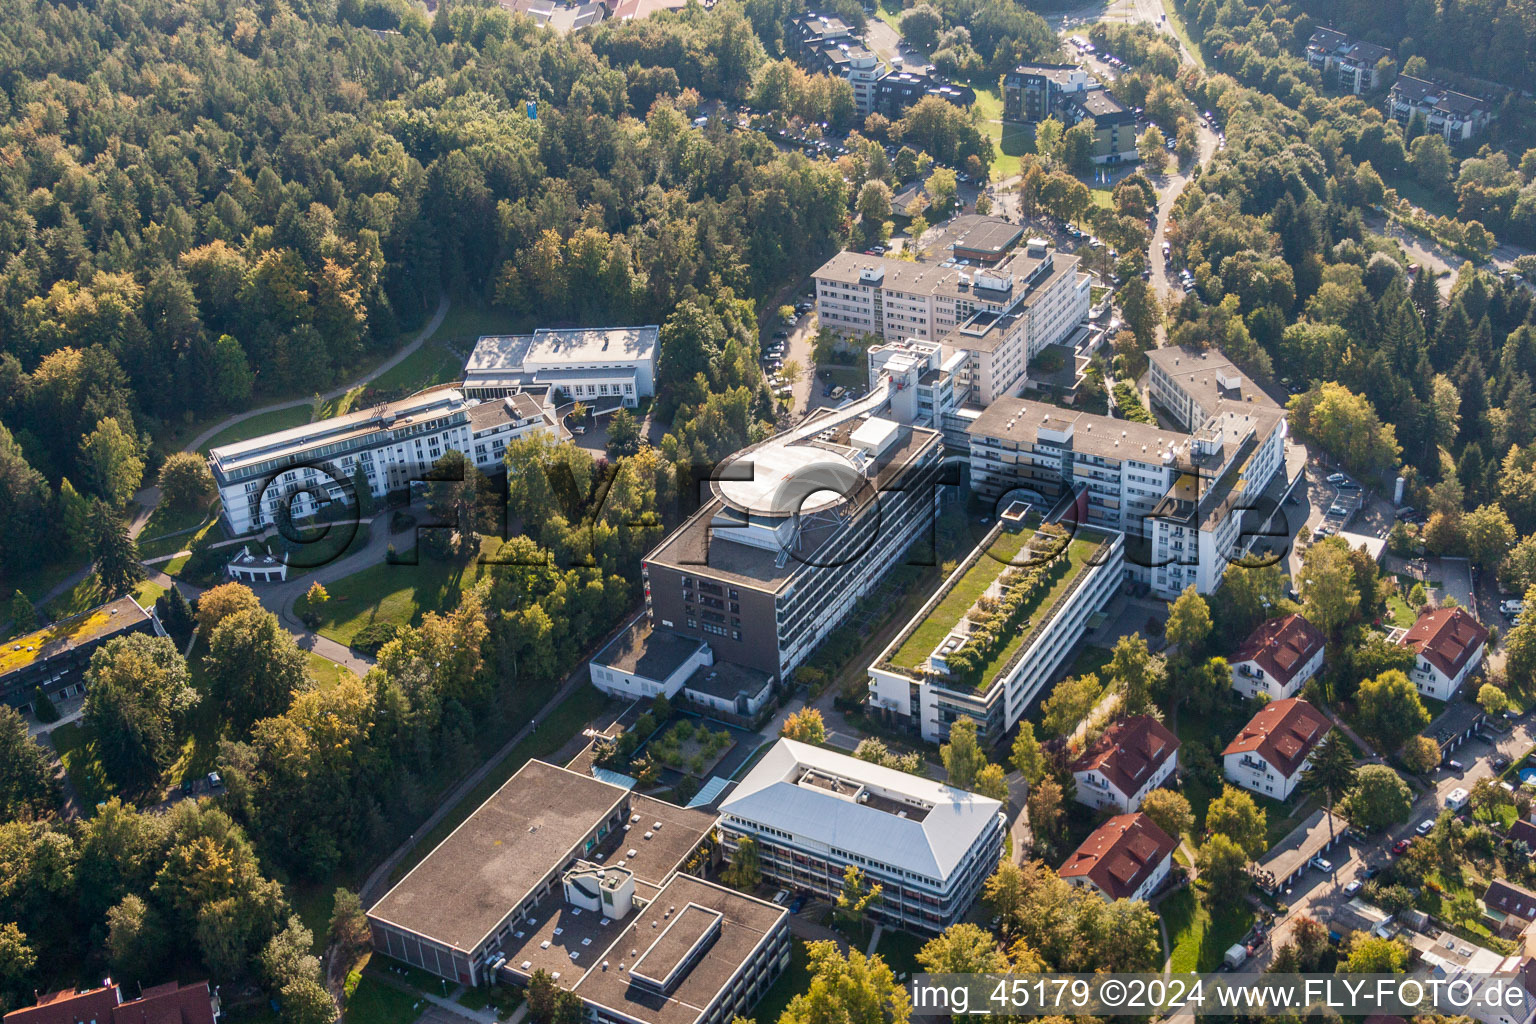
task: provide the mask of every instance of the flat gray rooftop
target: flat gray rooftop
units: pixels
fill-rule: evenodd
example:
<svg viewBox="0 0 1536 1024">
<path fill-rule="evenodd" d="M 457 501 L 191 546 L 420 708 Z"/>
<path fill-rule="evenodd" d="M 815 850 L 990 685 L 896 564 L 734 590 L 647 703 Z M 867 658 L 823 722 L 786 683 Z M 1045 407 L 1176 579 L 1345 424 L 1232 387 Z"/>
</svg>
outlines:
<svg viewBox="0 0 1536 1024">
<path fill-rule="evenodd" d="M 642 616 L 616 637 L 593 658 L 593 662 L 627 673 L 658 681 L 664 681 L 685 664 L 702 646 L 701 641 L 681 637 L 670 630 L 654 628 L 649 618 Z"/>
<path fill-rule="evenodd" d="M 577 845 L 627 798 L 627 790 L 536 760 L 530 760 L 371 909 L 368 916 L 462 950 L 472 950 L 554 869 L 563 865 Z"/>
<path fill-rule="evenodd" d="M 648 907 L 631 916 L 607 954 L 609 968 L 591 967 L 576 985 L 575 993 L 589 1002 L 612 1009 L 643 1024 L 693 1024 L 735 974 L 751 957 L 752 953 L 787 913 L 783 908 L 682 874 L 673 878 Z M 632 982 L 628 970 L 656 942 L 672 919 L 691 903 L 721 916 L 720 934 L 684 973 L 667 996 Z"/>
</svg>

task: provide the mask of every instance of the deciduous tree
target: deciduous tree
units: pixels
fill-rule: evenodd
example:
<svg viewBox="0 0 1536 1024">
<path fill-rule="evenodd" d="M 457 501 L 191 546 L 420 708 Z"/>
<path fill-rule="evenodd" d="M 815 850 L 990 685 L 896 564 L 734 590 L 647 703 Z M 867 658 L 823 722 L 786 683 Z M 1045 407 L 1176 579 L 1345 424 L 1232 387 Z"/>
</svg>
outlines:
<svg viewBox="0 0 1536 1024">
<path fill-rule="evenodd" d="M 1266 813 L 1256 805 L 1248 791 L 1228 785 L 1224 787 L 1222 794 L 1211 801 L 1206 811 L 1205 826 L 1208 832 L 1224 834 L 1240 847 L 1250 860 L 1257 857 L 1267 848 Z"/>
<path fill-rule="evenodd" d="M 1429 724 L 1430 716 L 1413 684 L 1401 670 L 1390 670 L 1360 683 L 1357 693 L 1357 716 L 1361 730 L 1384 750 L 1394 750 L 1409 737 Z"/>
<path fill-rule="evenodd" d="M 949 741 L 940 747 L 941 758 L 948 774 L 948 783 L 956 788 L 970 790 L 974 789 L 978 774 L 987 764 L 987 759 L 977 740 L 977 725 L 974 719 L 961 717 L 951 724 Z"/>
<path fill-rule="evenodd" d="M 1368 764 L 1357 769 L 1355 786 L 1347 794 L 1345 809 L 1351 821 L 1363 828 L 1375 829 L 1406 820 L 1411 810 L 1413 793 L 1392 768 L 1382 764 Z"/>
</svg>

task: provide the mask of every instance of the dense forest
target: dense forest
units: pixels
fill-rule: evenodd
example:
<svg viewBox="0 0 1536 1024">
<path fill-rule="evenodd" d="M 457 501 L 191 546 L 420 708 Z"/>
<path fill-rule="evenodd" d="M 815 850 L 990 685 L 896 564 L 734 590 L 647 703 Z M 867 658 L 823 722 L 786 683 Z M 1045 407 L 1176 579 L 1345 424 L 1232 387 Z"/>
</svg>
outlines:
<svg viewBox="0 0 1536 1024">
<path fill-rule="evenodd" d="M 511 540 L 456 606 L 378 640 L 378 666 L 364 678 L 320 688 L 290 634 L 240 586 L 218 588 L 192 608 L 174 591 L 163 610 L 174 639 L 113 641 L 92 659 L 85 715 L 110 791 L 147 808 L 174 782 L 169 770 L 196 742 L 194 720 L 215 722 L 206 762 L 224 773 L 221 809 L 184 801 L 172 816 L 143 816 L 126 805 L 66 823 L 50 767 L 17 715 L 0 716 L 1 854 L 11 881 L 0 889 L 0 995 L 12 1005 L 34 989 L 102 975 L 151 984 L 170 971 L 265 988 L 291 1020 L 328 1020 L 335 1011 L 317 980 L 310 933 L 290 920 L 285 882 L 322 886 L 390 848 L 419 825 L 431 794 L 495 750 L 637 598 L 638 559 L 689 493 L 693 465 L 723 456 L 768 431 L 774 410 L 757 359 L 758 305 L 846 230 L 852 192 L 842 169 L 697 115 L 758 90 L 773 63 L 743 13 L 729 2 L 561 37 L 490 5 L 448 4 L 428 23 L 405 5 L 247 5 L 139 1 L 105 7 L 15 4 L 0 33 L 0 577 L 25 571 L 46 551 L 71 568 L 93 559 L 103 589 L 120 593 L 139 575 L 122 510 L 157 463 L 196 476 L 199 460 L 162 451 L 166 429 L 246 408 L 265 396 L 313 393 L 388 351 L 446 295 L 545 323 L 661 322 L 661 411 L 673 428 L 656 449 L 616 436 L 617 465 L 570 446 L 530 439 L 510 451 L 507 515 L 538 526 Z M 428 488 L 428 510 L 459 518 L 462 542 L 428 555 L 472 563 L 477 532 L 500 533 L 480 498 L 487 484 L 471 471 L 465 480 Z M 954 119 L 918 113 L 890 135 L 956 132 Z M 856 165 L 859 175 L 895 172 L 884 159 Z M 791 83 L 825 96 L 825 82 Z"/>
<path fill-rule="evenodd" d="M 581 38 L 562 38 L 492 7 L 448 5 L 431 22 L 374 8 L 341 12 L 361 21 L 400 25 L 382 32 L 341 22 L 335 8 L 139 2 L 101 8 L 36 3 L 17 6 L 0 30 L 0 477 L 0 566 L 49 540 L 78 544 L 81 496 L 116 501 L 122 478 L 102 451 L 141 458 L 162 425 L 248 407 L 254 395 L 317 391 L 421 321 L 443 291 L 497 304 L 513 315 L 536 311 L 540 322 L 660 322 L 692 296 L 709 309 L 763 296 L 804 252 L 818 250 L 844 226 L 849 189 L 832 165 L 778 150 L 763 135 L 689 124 L 704 98 L 743 99 L 767 55 L 742 14 L 731 5 L 606 26 Z M 705 342 L 716 350 L 732 325 L 743 341 L 756 334 L 750 305 Z M 110 419 L 110 442 L 83 443 Z"/>
<path fill-rule="evenodd" d="M 1318 24 L 1337 28 L 1396 50 L 1400 61 L 1419 55 L 1432 65 L 1526 90 L 1536 87 L 1536 6 L 1528 0 L 1303 0 L 1300 6 Z"/>
</svg>

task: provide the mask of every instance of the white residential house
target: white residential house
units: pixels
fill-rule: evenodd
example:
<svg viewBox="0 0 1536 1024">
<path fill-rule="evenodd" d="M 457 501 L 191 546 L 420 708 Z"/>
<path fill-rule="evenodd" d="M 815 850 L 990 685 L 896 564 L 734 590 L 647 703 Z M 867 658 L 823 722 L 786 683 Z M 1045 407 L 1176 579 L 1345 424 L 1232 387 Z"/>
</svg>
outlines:
<svg viewBox="0 0 1536 1024">
<path fill-rule="evenodd" d="M 1144 814 L 1137 812 L 1115 816 L 1092 833 L 1058 871 L 1059 876 L 1072 885 L 1093 888 L 1109 900 L 1123 899 L 1146 900 L 1158 891 L 1168 876 L 1177 842 Z"/>
<path fill-rule="evenodd" d="M 1423 615 L 1398 639 L 1398 643 L 1412 649 L 1416 656 L 1410 677 L 1421 694 L 1447 702 L 1482 662 L 1489 634 L 1487 630 L 1461 607 L 1440 609 Z"/>
<path fill-rule="evenodd" d="M 1286 800 L 1297 786 L 1309 765 L 1312 752 L 1332 727 L 1330 721 L 1310 703 L 1296 698 L 1271 701 L 1254 715 L 1223 752 L 1224 777 L 1229 781 L 1252 792 L 1277 800 Z"/>
<path fill-rule="evenodd" d="M 1167 782 L 1177 770 L 1180 741 L 1169 729 L 1149 716 L 1134 716 L 1115 721 L 1073 764 L 1077 801 L 1095 808 L 1112 808 L 1122 812 L 1136 811 L 1147 794 Z"/>
<path fill-rule="evenodd" d="M 1230 659 L 1233 688 L 1245 697 L 1257 697 L 1262 693 L 1274 701 L 1292 697 L 1322 669 L 1325 643 L 1323 635 L 1299 613 L 1267 620 L 1255 629 Z"/>
</svg>

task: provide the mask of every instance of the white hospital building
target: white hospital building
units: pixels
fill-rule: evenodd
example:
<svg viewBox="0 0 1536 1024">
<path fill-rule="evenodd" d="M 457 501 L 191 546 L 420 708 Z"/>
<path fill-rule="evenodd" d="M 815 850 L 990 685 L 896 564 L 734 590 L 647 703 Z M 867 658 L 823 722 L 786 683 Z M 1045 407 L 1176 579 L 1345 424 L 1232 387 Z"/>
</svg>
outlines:
<svg viewBox="0 0 1536 1024">
<path fill-rule="evenodd" d="M 539 329 L 532 334 L 481 336 L 465 366 L 463 389 L 468 398 L 497 398 L 532 389 L 563 391 L 569 400 L 578 400 L 590 405 L 621 404 L 629 408 L 655 394 L 655 371 L 659 345 L 659 327 L 654 325 L 638 327 Z"/>
<path fill-rule="evenodd" d="M 412 397 L 211 449 L 209 460 L 228 529 L 234 536 L 256 531 L 276 523 L 284 503 L 295 521 L 304 519 L 332 501 L 344 501 L 359 465 L 373 497 L 380 498 L 426 477 L 435 462 L 450 450 L 462 452 L 484 473 L 498 472 L 508 442 L 531 433 L 561 434 L 555 412 L 533 394 L 515 394 L 487 400 L 468 398 L 459 388 L 445 387 L 422 392 Z"/>
</svg>

